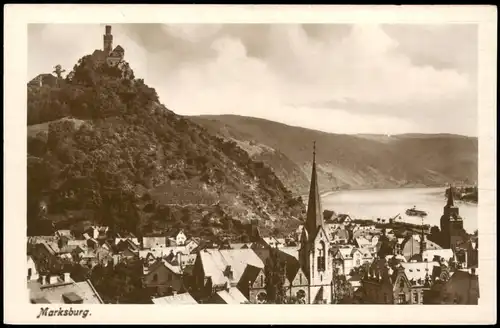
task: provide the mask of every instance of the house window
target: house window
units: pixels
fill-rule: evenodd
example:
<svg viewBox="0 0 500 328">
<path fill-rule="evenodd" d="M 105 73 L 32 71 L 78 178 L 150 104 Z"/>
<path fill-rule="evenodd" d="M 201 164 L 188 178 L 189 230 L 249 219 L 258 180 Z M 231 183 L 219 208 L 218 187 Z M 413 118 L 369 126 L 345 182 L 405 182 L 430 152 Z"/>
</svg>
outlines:
<svg viewBox="0 0 500 328">
<path fill-rule="evenodd" d="M 264 286 L 264 276 L 261 275 L 260 280 L 260 282 L 261 286 Z"/>
<path fill-rule="evenodd" d="M 406 295 L 404 293 L 400 293 L 398 297 L 398 304 L 405 304 L 406 302 Z"/>
<path fill-rule="evenodd" d="M 28 268 L 28 277 L 31 277 L 32 275 L 32 268 Z"/>
<path fill-rule="evenodd" d="M 302 274 L 299 274 L 299 285 L 302 285 Z"/>
<path fill-rule="evenodd" d="M 356 265 L 359 266 L 361 265 L 361 260 L 359 259 L 356 260 Z"/>
<path fill-rule="evenodd" d="M 413 304 L 418 304 L 419 302 L 419 297 L 418 292 L 414 292 L 413 295 Z"/>
<path fill-rule="evenodd" d="M 154 274 L 152 280 L 153 282 L 157 282 L 158 280 L 158 275 L 156 274 Z"/>
<path fill-rule="evenodd" d="M 385 304 L 389 304 L 389 298 L 387 294 L 388 293 L 384 293 L 384 302 Z"/>
<path fill-rule="evenodd" d="M 400 283 L 400 288 L 404 288 L 405 286 L 404 280 L 402 279 L 400 279 L 399 285 Z"/>
</svg>

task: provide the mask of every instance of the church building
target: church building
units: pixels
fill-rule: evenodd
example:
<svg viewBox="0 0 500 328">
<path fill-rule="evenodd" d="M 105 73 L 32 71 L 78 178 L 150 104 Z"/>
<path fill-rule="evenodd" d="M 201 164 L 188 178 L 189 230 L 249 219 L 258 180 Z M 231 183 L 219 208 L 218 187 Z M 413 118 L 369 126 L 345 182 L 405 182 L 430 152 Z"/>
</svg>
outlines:
<svg viewBox="0 0 500 328">
<path fill-rule="evenodd" d="M 299 260 L 302 270 L 305 274 L 309 283 L 308 290 L 308 304 L 330 304 L 334 302 L 333 297 L 333 261 L 329 237 L 326 230 L 324 221 L 318 184 L 316 165 L 315 159 L 316 154 L 314 145 L 311 182 L 309 194 L 306 220 L 301 236 L 299 254 Z"/>
<path fill-rule="evenodd" d="M 443 248 L 448 248 L 455 249 L 455 247 L 465 239 L 467 235 L 463 227 L 463 218 L 459 214 L 459 209 L 454 203 L 453 188 L 451 185 L 448 190 L 448 196 L 447 203 L 443 210 L 443 214 L 440 220 L 440 224 L 442 239 L 442 244 Z"/>
</svg>

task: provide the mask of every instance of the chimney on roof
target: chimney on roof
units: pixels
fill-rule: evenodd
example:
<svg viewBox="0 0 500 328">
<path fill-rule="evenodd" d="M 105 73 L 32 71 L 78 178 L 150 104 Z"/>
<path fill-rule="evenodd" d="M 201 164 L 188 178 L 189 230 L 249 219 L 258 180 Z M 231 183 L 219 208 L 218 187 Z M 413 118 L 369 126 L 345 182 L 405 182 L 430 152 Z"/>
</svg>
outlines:
<svg viewBox="0 0 500 328">
<path fill-rule="evenodd" d="M 67 283 L 71 282 L 70 272 L 69 274 L 69 272 L 65 272 L 64 275 L 64 282 Z"/>
<path fill-rule="evenodd" d="M 49 277 L 49 284 L 57 284 L 59 279 L 57 278 L 60 278 L 56 275 L 53 275 Z"/>
</svg>

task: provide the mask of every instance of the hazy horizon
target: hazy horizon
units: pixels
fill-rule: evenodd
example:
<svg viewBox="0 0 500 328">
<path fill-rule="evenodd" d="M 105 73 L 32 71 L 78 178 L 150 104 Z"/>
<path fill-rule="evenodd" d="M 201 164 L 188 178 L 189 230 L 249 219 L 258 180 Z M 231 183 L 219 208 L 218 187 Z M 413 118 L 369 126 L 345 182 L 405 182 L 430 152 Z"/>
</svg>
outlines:
<svg viewBox="0 0 500 328">
<path fill-rule="evenodd" d="M 234 116 L 245 118 L 265 120 L 292 127 L 300 128 L 305 129 L 326 133 L 336 134 L 338 133 L 332 132 L 319 130 L 298 125 L 294 125 L 258 117 L 248 115 L 228 114 L 197 114 L 193 115 L 182 115 L 188 117 L 202 117 L 207 118 L 211 117 Z M 429 133 L 421 132 L 406 132 L 394 134 L 369 133 L 359 133 L 355 132 L 353 133 L 339 133 L 339 134 L 354 135 L 352 136 L 361 135 L 386 136 L 392 136 L 413 135 L 411 134 L 428 136 L 437 135 L 452 135 L 457 136 L 475 138 L 479 137 L 475 135 L 469 135 L 452 133 L 444 132 L 433 132 Z"/>
<path fill-rule="evenodd" d="M 121 45 L 125 48 L 125 60 L 129 62 L 135 74 L 157 90 L 162 103 L 178 114 L 187 116 L 210 115 L 234 115 L 254 117 L 328 133 L 393 135 L 417 133 L 428 134 L 452 134 L 477 137 L 477 26 L 472 24 L 418 25 L 262 24 L 113 24 L 114 46 Z M 28 80 L 41 73 L 50 73 L 55 65 L 60 64 L 69 72 L 78 59 L 102 47 L 103 24 L 30 24 L 28 30 Z"/>
</svg>

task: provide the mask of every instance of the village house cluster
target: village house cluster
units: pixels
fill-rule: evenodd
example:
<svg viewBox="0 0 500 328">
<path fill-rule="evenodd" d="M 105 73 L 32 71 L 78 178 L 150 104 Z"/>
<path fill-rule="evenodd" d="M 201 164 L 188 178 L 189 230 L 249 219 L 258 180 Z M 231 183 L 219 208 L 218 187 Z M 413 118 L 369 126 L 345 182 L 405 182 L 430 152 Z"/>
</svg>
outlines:
<svg viewBox="0 0 500 328">
<path fill-rule="evenodd" d="M 314 152 L 306 218 L 296 232 L 287 238 L 261 235 L 258 230 L 250 243 L 223 242 L 218 244 L 193 236 L 187 236 L 183 230 L 173 229 L 160 236 L 141 236 L 113 233 L 106 226 L 91 226 L 81 235 L 69 230 L 58 230 L 53 235 L 28 237 L 27 278 L 29 297 L 32 303 L 73 304 L 105 303 L 89 277 L 76 279 L 64 268 L 78 266 L 91 270 L 97 267 L 113 267 L 131 260 L 141 261 L 143 271 L 139 273 L 143 289 L 153 304 L 202 304 L 213 303 L 224 304 L 271 303 L 268 294 L 269 263 L 274 255 L 283 266 L 283 292 L 287 302 L 303 304 L 332 304 L 344 301 L 337 292 L 338 277 L 343 277 L 352 290 L 348 298 L 350 303 L 381 304 L 477 304 L 479 297 L 478 274 L 478 239 L 464 232 L 463 222 L 450 190 L 441 221 L 439 241 L 429 239 L 430 232 L 425 229 L 397 229 L 387 225 L 357 221 L 346 215 L 322 210 Z M 111 26 L 106 26 L 103 50 L 96 50 L 93 56 L 114 65 L 122 64 L 124 53 L 123 47 L 112 48 Z"/>
<path fill-rule="evenodd" d="M 351 303 L 379 304 L 477 304 L 479 296 L 478 277 L 478 241 L 464 233 L 456 222 L 462 221 L 450 191 L 441 222 L 445 247 L 428 239 L 429 232 L 422 227 L 421 231 L 395 231 L 389 228 L 377 228 L 375 224 L 358 223 L 347 215 L 326 214 L 322 211 L 317 179 L 315 158 L 313 159 L 311 183 L 305 223 L 297 229 L 296 235 L 286 238 L 264 237 L 258 232 L 255 240 L 248 243 L 235 243 L 225 242 L 217 244 L 186 235 L 183 230 L 172 230 L 163 236 L 137 238 L 132 235 L 110 234 L 108 227 L 94 226 L 77 238 L 70 230 L 58 230 L 51 236 L 28 237 L 28 284 L 31 301 L 35 303 L 104 303 L 90 280 L 74 281 L 68 272 L 57 275 L 41 274 L 39 269 L 50 267 L 50 263 L 67 262 L 91 269 L 98 265 L 110 267 L 131 259 L 140 260 L 143 268 L 141 277 L 142 285 L 154 304 L 197 304 L 210 303 L 227 304 L 268 303 L 266 266 L 273 251 L 284 266 L 283 285 L 285 298 L 299 304 L 337 304 L 340 298 L 336 294 L 335 277 L 342 276 L 352 288 Z"/>
</svg>

